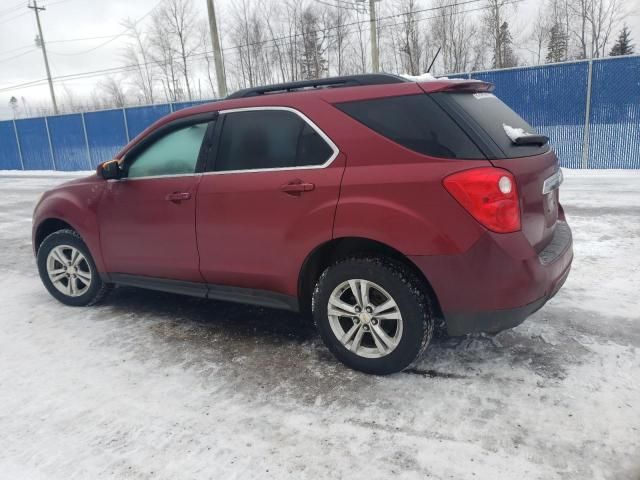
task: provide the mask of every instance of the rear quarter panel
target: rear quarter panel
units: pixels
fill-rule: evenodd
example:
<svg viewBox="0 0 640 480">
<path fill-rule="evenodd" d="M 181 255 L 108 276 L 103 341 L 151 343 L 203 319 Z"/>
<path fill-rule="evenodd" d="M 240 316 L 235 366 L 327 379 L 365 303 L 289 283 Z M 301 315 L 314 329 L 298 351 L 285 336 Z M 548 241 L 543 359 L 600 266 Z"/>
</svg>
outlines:
<svg viewBox="0 0 640 480">
<path fill-rule="evenodd" d="M 332 106 L 327 105 L 322 127 L 347 157 L 347 166 L 343 178 L 334 227 L 334 238 L 349 237 L 363 237 L 384 243 L 407 255 L 449 255 L 466 251 L 485 231 L 451 196 L 442 185 L 442 179 L 451 173 L 470 168 L 491 166 L 487 160 L 461 160 L 441 159 L 420 154 L 401 146 L 361 124 Z"/>
</svg>

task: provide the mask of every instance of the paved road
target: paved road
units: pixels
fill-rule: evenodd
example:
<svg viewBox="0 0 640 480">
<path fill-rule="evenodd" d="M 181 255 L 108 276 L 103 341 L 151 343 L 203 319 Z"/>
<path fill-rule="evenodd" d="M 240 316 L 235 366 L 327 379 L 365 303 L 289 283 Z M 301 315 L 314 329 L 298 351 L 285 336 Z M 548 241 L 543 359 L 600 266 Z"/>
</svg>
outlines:
<svg viewBox="0 0 640 480">
<path fill-rule="evenodd" d="M 30 246 L 31 212 L 39 193 L 64 179 L 0 176 L 0 466 L 0 478 L 67 479 L 225 478 L 366 479 L 383 478 L 594 479 L 639 480 L 640 468 L 640 173 L 568 173 L 561 196 L 574 231 L 576 260 L 572 274 L 559 295 L 520 327 L 491 338 L 435 339 L 417 371 L 379 378 L 352 372 L 335 362 L 306 320 L 292 314 L 133 289 L 118 288 L 105 305 L 88 309 L 66 307 L 53 300 L 39 283 Z"/>
</svg>

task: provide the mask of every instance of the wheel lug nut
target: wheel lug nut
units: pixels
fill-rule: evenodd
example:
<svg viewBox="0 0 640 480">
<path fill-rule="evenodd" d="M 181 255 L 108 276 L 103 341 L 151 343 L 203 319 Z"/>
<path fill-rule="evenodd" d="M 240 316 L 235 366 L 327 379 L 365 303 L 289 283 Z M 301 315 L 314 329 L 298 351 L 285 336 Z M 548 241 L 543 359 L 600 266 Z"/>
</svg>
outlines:
<svg viewBox="0 0 640 480">
<path fill-rule="evenodd" d="M 360 321 L 358 317 L 354 317 L 353 320 L 357 325 Z"/>
<path fill-rule="evenodd" d="M 371 322 L 373 325 L 377 325 L 377 323 L 378 323 L 376 319 L 372 319 Z"/>
<path fill-rule="evenodd" d="M 366 307 L 366 312 L 368 313 L 372 313 L 372 308 L 370 307 Z"/>
<path fill-rule="evenodd" d="M 369 327 L 368 326 L 364 326 L 364 331 L 369 331 Z"/>
<path fill-rule="evenodd" d="M 356 306 L 355 309 L 356 312 L 359 313 L 361 312 L 361 308 L 358 306 Z"/>
</svg>

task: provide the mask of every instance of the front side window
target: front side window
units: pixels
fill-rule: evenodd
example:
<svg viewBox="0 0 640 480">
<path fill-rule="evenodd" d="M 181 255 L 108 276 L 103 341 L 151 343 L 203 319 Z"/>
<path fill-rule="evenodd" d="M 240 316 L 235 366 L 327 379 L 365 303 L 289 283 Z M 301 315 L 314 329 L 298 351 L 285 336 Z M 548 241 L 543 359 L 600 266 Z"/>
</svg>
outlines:
<svg viewBox="0 0 640 480">
<path fill-rule="evenodd" d="M 195 173 L 196 166 L 201 145 L 209 123 L 200 123 L 175 130 L 156 141 L 139 154 L 135 158 L 128 168 L 128 178 L 134 178 L 186 174 Z"/>
<path fill-rule="evenodd" d="M 314 128 L 294 112 L 283 110 L 251 110 L 226 113 L 215 164 L 215 171 L 228 171 L 285 168 L 322 165 L 332 157 L 333 150 Z"/>
</svg>

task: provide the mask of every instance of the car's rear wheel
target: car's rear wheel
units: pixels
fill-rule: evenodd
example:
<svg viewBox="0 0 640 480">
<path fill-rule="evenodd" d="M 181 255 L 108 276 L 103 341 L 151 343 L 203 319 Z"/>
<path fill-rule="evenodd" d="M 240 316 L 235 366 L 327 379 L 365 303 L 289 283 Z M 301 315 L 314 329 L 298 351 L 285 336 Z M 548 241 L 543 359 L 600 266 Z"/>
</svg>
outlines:
<svg viewBox="0 0 640 480">
<path fill-rule="evenodd" d="M 313 313 L 318 330 L 326 345 L 338 359 L 351 368 L 374 374 L 387 374 L 400 371 L 410 366 L 420 355 L 430 341 L 433 330 L 433 317 L 430 306 L 430 300 L 423 284 L 412 271 L 401 264 L 387 259 L 377 258 L 348 258 L 326 269 L 318 281 L 313 298 Z"/>
<path fill-rule="evenodd" d="M 39 273 L 42 281 L 50 294 L 63 303 L 72 306 L 83 306 L 95 304 L 105 296 L 109 289 L 109 285 L 103 282 L 98 273 L 94 262 L 88 249 L 78 234 L 74 230 L 66 229 L 52 233 L 44 239 L 37 252 L 37 260 Z"/>
</svg>

